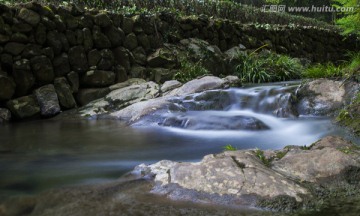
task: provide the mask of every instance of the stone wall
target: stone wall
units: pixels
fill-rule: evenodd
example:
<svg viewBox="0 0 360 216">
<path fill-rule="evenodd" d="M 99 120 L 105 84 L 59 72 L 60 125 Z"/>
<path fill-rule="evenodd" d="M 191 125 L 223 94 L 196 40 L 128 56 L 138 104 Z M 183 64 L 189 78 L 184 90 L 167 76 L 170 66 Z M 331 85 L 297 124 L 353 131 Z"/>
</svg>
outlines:
<svg viewBox="0 0 360 216">
<path fill-rule="evenodd" d="M 26 118 L 41 115 L 46 117 L 54 115 L 61 111 L 85 104 L 89 101 L 103 96 L 110 91 L 108 87 L 113 84 L 124 81 L 132 77 L 140 77 L 148 79 L 154 79 L 150 71 L 152 67 L 176 69 L 176 64 L 170 64 L 166 61 L 158 61 L 154 53 L 160 55 L 157 49 L 167 43 L 177 44 L 181 39 L 194 37 L 199 38 L 219 47 L 223 51 L 242 44 L 249 49 L 255 49 L 268 42 L 270 48 L 281 53 L 287 53 L 296 57 L 304 57 L 314 61 L 333 61 L 341 59 L 346 50 L 352 50 L 356 49 L 354 38 L 345 39 L 337 33 L 321 29 L 309 28 L 272 27 L 266 26 L 244 25 L 226 20 L 214 20 L 204 16 L 184 18 L 164 13 L 157 16 L 142 16 L 126 17 L 120 14 L 109 14 L 104 12 L 92 11 L 85 12 L 81 9 L 71 4 L 68 8 L 49 6 L 44 6 L 34 3 L 29 3 L 21 6 L 10 8 L 0 4 L 0 54 L 1 58 L 0 77 L 0 107 L 8 108 L 0 110 L 0 116 L 8 116 L 9 109 L 15 118 Z"/>
</svg>

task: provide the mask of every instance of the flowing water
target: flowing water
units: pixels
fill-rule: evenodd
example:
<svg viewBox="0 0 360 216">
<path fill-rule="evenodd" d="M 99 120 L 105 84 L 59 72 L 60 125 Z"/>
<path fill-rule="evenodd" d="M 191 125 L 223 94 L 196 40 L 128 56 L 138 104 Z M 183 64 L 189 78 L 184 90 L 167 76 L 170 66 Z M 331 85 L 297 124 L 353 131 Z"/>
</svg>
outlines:
<svg viewBox="0 0 360 216">
<path fill-rule="evenodd" d="M 113 180 L 142 163 L 151 163 L 165 159 L 179 161 L 199 161 L 204 155 L 221 152 L 225 145 L 231 145 L 239 149 L 257 148 L 264 149 L 280 149 L 288 145 L 308 145 L 321 138 L 330 134 L 341 135 L 347 135 L 344 131 L 333 124 L 330 119 L 317 117 L 303 116 L 296 118 L 280 118 L 273 115 L 273 103 L 284 95 L 291 87 L 285 87 L 281 84 L 260 86 L 243 89 L 234 89 L 226 90 L 231 96 L 230 104 L 221 110 L 190 111 L 179 113 L 162 113 L 164 118 L 174 117 L 184 119 L 177 128 L 171 125 L 163 126 L 161 122 L 150 124 L 136 124 L 132 127 L 125 127 L 121 122 L 114 120 L 42 120 L 10 124 L 0 126 L 0 200 L 15 194 L 33 194 L 50 188 L 54 188 L 66 185 L 101 183 Z M 254 119 L 266 127 L 258 129 L 250 128 L 235 129 L 240 124 L 235 124 L 239 117 L 247 122 L 254 123 Z M 188 122 L 196 122 L 190 128 Z"/>
</svg>

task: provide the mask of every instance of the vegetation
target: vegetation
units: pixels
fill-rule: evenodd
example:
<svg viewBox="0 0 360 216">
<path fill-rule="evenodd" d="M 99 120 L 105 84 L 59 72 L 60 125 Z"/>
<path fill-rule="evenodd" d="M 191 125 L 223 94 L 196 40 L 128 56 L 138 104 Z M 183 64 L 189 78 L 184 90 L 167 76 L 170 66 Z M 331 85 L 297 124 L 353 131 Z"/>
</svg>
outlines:
<svg viewBox="0 0 360 216">
<path fill-rule="evenodd" d="M 352 102 L 352 103 L 341 110 L 337 118 L 337 120 L 340 124 L 345 126 L 349 128 L 358 136 L 360 136 L 360 93 L 358 93 L 356 97 Z"/>
<path fill-rule="evenodd" d="M 285 55 L 281 55 L 271 52 L 260 52 L 258 55 L 255 51 L 250 54 L 239 54 L 238 58 L 241 63 L 236 67 L 237 74 L 242 81 L 243 82 L 259 83 L 266 82 L 271 82 L 291 80 L 300 78 L 301 72 L 303 70 L 303 66 L 300 64 L 299 60 Z"/>
<path fill-rule="evenodd" d="M 195 63 L 190 61 L 186 59 L 185 59 L 181 61 L 181 66 L 178 72 L 174 75 L 173 79 L 177 80 L 183 83 L 185 83 L 194 79 L 201 76 L 208 75 L 209 73 L 209 71 L 205 68 L 202 66 L 202 62 L 200 61 L 199 61 Z"/>
<path fill-rule="evenodd" d="M 224 146 L 223 150 L 224 148 L 224 151 L 236 151 L 237 149 L 237 148 L 229 144 L 229 145 Z"/>
<path fill-rule="evenodd" d="M 253 23 L 290 25 L 314 26 L 322 28 L 334 29 L 333 25 L 313 19 L 300 16 L 291 15 L 287 13 L 265 13 L 260 10 L 262 9 L 250 5 L 251 1 L 246 4 L 240 4 L 242 2 L 225 0 L 173 0 L 169 1 L 159 0 L 129 0 L 125 1 L 121 0 L 65 0 L 61 1 L 55 0 L 35 0 L 37 2 L 45 4 L 51 3 L 56 5 L 74 3 L 89 8 L 95 8 L 112 12 L 119 12 L 128 15 L 132 15 L 139 14 L 144 15 L 164 13 L 169 13 L 185 15 L 205 15 L 210 17 L 235 20 L 244 23 Z M 34 0 L 0 0 L 0 3 L 6 3 L 11 4 L 23 2 L 30 2 Z M 260 1 L 256 6 L 264 5 L 265 1 Z"/>
<path fill-rule="evenodd" d="M 351 34 L 355 34 L 360 35 L 360 12 L 359 1 L 357 0 L 334 0 L 335 4 L 333 5 L 338 8 L 341 7 L 352 7 L 356 9 L 352 12 L 340 13 L 341 18 L 336 21 L 337 24 L 343 29 L 343 33 L 346 35 Z"/>
<path fill-rule="evenodd" d="M 271 164 L 271 160 L 267 159 L 264 154 L 264 151 L 260 150 L 261 149 L 256 148 L 254 152 L 256 157 L 258 157 L 264 165 L 268 166 L 268 168 Z"/>
</svg>

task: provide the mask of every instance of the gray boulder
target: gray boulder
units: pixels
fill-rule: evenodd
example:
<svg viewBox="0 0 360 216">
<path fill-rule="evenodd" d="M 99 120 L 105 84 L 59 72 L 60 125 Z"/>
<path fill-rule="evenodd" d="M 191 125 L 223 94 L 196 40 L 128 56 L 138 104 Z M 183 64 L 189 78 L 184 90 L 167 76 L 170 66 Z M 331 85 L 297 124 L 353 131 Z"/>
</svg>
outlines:
<svg viewBox="0 0 360 216">
<path fill-rule="evenodd" d="M 8 101 L 6 105 L 7 107 L 16 118 L 22 119 L 34 116 L 40 114 L 40 107 L 34 95 L 28 95 L 30 96 L 25 96 Z"/>
<path fill-rule="evenodd" d="M 50 84 L 41 87 L 35 90 L 34 93 L 38 102 L 40 106 L 41 115 L 45 117 L 50 117 L 55 115 L 59 113 L 61 110 L 56 92 L 54 85 Z"/>
<path fill-rule="evenodd" d="M 184 95 L 191 94 L 208 90 L 217 89 L 219 89 L 225 86 L 226 82 L 222 79 L 214 76 L 204 76 L 206 77 L 199 78 L 188 82 L 183 85 L 179 88 L 172 91 L 167 95 L 170 96 L 179 96 Z"/>
<path fill-rule="evenodd" d="M 162 94 L 166 93 L 177 88 L 181 87 L 182 85 L 182 83 L 176 80 L 168 80 L 170 81 L 166 81 L 162 84 L 161 89 Z"/>
</svg>

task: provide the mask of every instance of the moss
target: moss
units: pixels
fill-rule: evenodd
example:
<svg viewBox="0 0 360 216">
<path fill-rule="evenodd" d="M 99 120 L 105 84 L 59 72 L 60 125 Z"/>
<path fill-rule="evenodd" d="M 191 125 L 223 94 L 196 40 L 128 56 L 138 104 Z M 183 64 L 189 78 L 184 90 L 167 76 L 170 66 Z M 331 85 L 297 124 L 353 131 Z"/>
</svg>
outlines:
<svg viewBox="0 0 360 216">
<path fill-rule="evenodd" d="M 286 150 L 276 152 L 276 154 L 275 158 L 279 160 L 283 158 L 288 152 L 288 150 L 284 149 Z"/>
<path fill-rule="evenodd" d="M 358 152 L 356 151 L 360 151 L 360 147 L 356 145 L 354 145 L 350 147 L 349 146 L 337 148 L 337 150 L 338 150 L 346 154 L 354 154 Z"/>
<path fill-rule="evenodd" d="M 347 106 L 342 110 L 339 113 L 339 114 L 336 119 L 339 124 L 345 126 L 351 130 L 355 135 L 360 136 L 360 93 L 358 93 L 351 103 L 351 104 Z"/>
<path fill-rule="evenodd" d="M 265 152 L 259 149 L 255 149 L 254 153 L 256 157 L 258 157 L 264 165 L 270 167 L 271 163 L 271 160 L 265 157 L 264 153 Z"/>
<path fill-rule="evenodd" d="M 260 198 L 257 202 L 257 206 L 277 211 L 293 212 L 299 208 L 301 203 L 298 203 L 295 198 L 290 196 L 285 195 L 281 195 L 270 199 Z"/>
</svg>

